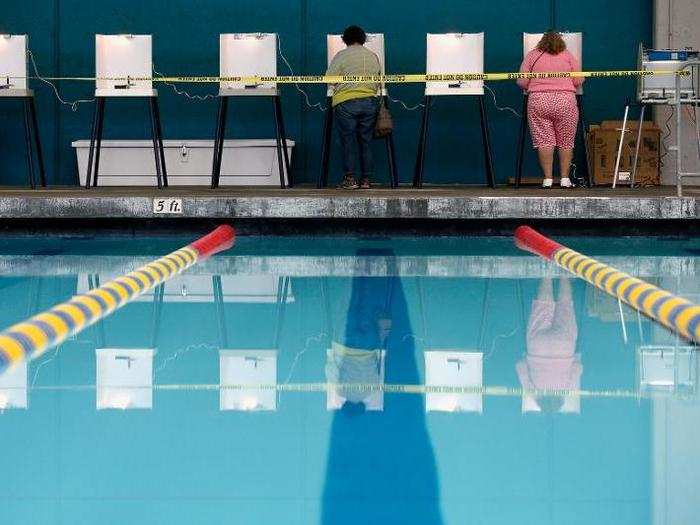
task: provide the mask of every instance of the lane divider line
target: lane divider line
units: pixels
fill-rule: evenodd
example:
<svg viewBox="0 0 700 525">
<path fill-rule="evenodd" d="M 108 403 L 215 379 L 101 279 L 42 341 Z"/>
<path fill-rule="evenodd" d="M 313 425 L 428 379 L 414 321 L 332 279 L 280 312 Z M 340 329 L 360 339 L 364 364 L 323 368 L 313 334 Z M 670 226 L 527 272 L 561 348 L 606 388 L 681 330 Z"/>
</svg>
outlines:
<svg viewBox="0 0 700 525">
<path fill-rule="evenodd" d="M 0 374 L 6 369 L 26 360 L 31 360 L 89 326 L 101 320 L 139 296 L 218 252 L 231 248 L 235 241 L 235 231 L 231 226 L 223 225 L 189 245 L 109 282 L 85 294 L 79 295 L 64 303 L 59 304 L 22 322 L 9 327 L 0 334 Z"/>
<path fill-rule="evenodd" d="M 542 235 L 528 226 L 520 226 L 515 231 L 515 242 L 518 247 L 547 259 L 614 297 L 621 300 L 633 308 L 684 337 L 700 344 L 700 306 L 685 299 L 578 252 L 570 249 Z"/>
</svg>

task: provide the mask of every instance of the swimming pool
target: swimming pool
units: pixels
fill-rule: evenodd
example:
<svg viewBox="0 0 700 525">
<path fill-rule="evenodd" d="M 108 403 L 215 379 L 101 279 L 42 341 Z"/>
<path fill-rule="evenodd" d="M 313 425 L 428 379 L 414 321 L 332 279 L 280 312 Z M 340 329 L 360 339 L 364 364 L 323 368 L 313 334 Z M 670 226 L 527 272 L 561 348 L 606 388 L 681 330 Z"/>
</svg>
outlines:
<svg viewBox="0 0 700 525">
<path fill-rule="evenodd" d="M 27 365 L 0 378 L 3 491 L 0 504 L 0 523 L 225 523 L 356 524 L 360 523 L 609 524 L 693 524 L 700 512 L 700 396 L 696 350 L 637 313 L 541 260 L 518 251 L 509 238 L 308 238 L 242 237 L 233 250 L 203 262 Z M 122 237 L 42 239 L 0 238 L 0 325 L 7 326 L 191 242 L 191 238 Z M 700 297 L 700 239 L 571 238 L 565 244 L 692 300 Z"/>
</svg>

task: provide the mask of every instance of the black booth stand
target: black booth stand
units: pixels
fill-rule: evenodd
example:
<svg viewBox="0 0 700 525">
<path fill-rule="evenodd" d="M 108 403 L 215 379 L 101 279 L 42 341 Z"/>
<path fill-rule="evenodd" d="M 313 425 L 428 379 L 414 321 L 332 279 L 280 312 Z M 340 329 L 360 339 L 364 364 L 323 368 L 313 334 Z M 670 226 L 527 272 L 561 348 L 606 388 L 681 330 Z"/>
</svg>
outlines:
<svg viewBox="0 0 700 525">
<path fill-rule="evenodd" d="M 23 105 L 23 113 L 28 180 L 31 189 L 36 189 L 35 170 L 35 156 L 38 166 L 39 179 L 41 187 L 46 187 L 46 181 L 45 168 L 42 149 L 39 132 L 33 91 L 25 89 L 10 89 L 0 89 L 0 99 L 17 99 L 22 101 Z"/>
<path fill-rule="evenodd" d="M 417 157 L 414 171 L 413 188 L 422 188 L 429 127 L 430 111 L 433 97 L 442 95 L 425 95 L 424 100 L 424 106 L 420 131 Z M 484 94 L 480 95 L 459 95 L 462 96 L 469 96 L 477 98 L 480 114 L 480 120 L 483 150 L 486 176 L 486 182 L 493 190 L 496 187 L 491 146 L 490 135 L 484 99 Z"/>
<path fill-rule="evenodd" d="M 327 108 L 324 122 L 322 146 L 321 159 L 321 165 L 317 188 L 321 189 L 327 187 L 330 161 L 330 154 L 332 142 L 333 114 L 332 101 L 332 97 L 328 97 L 327 102 Z M 390 177 L 390 184 L 391 188 L 397 188 L 399 185 L 399 181 L 393 137 L 393 133 L 389 133 L 385 138 L 388 166 Z M 388 97 L 384 96 L 384 103 L 388 106 Z"/>
<path fill-rule="evenodd" d="M 164 154 L 162 130 L 157 96 L 157 92 L 153 89 L 153 94 L 149 96 L 144 95 L 119 97 L 115 96 L 95 96 L 95 108 L 90 143 L 87 172 L 85 185 L 86 189 L 98 186 L 99 165 L 104 123 L 105 107 L 107 98 L 144 98 L 148 99 L 149 104 L 153 146 L 155 161 L 157 184 L 159 190 L 168 186 L 166 163 Z"/>
<path fill-rule="evenodd" d="M 576 98 L 579 112 L 579 123 L 576 142 L 579 143 L 579 136 L 583 147 L 585 157 L 585 161 L 581 171 L 582 178 L 586 187 L 591 187 L 590 176 L 590 161 L 586 136 L 586 131 L 587 127 L 584 110 L 583 95 L 577 94 Z M 519 188 L 522 180 L 523 167 L 526 139 L 527 141 L 527 132 L 529 128 L 527 116 L 528 106 L 528 95 L 524 94 L 523 99 L 522 116 L 517 151 L 516 177 L 515 182 L 515 189 Z M 576 144 L 574 149 L 576 150 Z"/>
<path fill-rule="evenodd" d="M 287 146 L 287 139 L 279 91 L 275 88 L 270 89 L 258 88 L 249 91 L 232 89 L 222 89 L 219 94 L 219 104 L 215 137 L 211 185 L 212 190 L 219 187 L 227 120 L 229 98 L 236 97 L 262 96 L 271 98 L 273 102 L 277 157 L 281 189 L 293 187 L 293 183 Z M 287 181 L 285 181 L 285 172 L 287 176 Z"/>
</svg>

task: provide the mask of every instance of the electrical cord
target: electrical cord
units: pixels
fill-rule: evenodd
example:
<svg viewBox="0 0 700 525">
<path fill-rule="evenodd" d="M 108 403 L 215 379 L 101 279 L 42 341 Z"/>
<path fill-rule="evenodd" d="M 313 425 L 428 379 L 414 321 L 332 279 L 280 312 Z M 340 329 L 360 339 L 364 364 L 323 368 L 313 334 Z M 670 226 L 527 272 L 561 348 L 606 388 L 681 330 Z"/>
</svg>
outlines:
<svg viewBox="0 0 700 525">
<path fill-rule="evenodd" d="M 518 118 L 522 119 L 524 117 L 520 113 L 511 107 L 506 106 L 502 107 L 498 105 L 495 93 L 485 82 L 483 87 L 488 90 L 492 96 L 494 107 L 499 111 L 505 111 L 513 113 Z"/>
<path fill-rule="evenodd" d="M 193 101 L 202 102 L 215 99 L 216 95 L 212 94 L 200 95 L 193 95 L 186 91 L 179 89 L 176 84 L 165 81 L 161 82 L 171 88 L 176 95 L 181 96 Z M 152 67 L 153 74 L 160 78 L 164 78 L 165 75 L 157 71 L 155 67 Z"/>
<path fill-rule="evenodd" d="M 305 90 L 303 90 L 297 82 L 294 85 L 296 89 L 303 97 L 306 105 L 311 109 L 315 109 L 324 112 L 328 109 L 320 102 L 312 103 L 308 94 Z M 296 76 L 293 69 L 290 64 L 283 52 L 282 47 L 281 38 L 277 35 L 278 48 L 278 52 L 282 60 L 290 72 L 291 76 Z"/>
<path fill-rule="evenodd" d="M 62 98 L 55 84 L 43 77 L 39 72 L 33 52 L 28 49 L 27 54 L 30 60 L 34 73 L 35 78 L 47 85 L 51 87 L 57 100 L 58 100 L 60 104 L 70 107 L 71 111 L 76 112 L 80 104 L 94 103 L 95 99 L 80 99 L 73 101 L 67 101 Z"/>
</svg>

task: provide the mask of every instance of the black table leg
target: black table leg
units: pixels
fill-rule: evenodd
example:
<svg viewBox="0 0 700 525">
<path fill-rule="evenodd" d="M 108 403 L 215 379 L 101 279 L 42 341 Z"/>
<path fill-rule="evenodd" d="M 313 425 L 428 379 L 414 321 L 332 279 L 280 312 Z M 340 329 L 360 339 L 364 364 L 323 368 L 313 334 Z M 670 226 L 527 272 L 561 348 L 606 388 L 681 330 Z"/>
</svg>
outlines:
<svg viewBox="0 0 700 525">
<path fill-rule="evenodd" d="M 29 106 L 29 99 L 25 98 L 23 101 L 23 105 L 25 137 L 26 156 L 28 173 L 28 181 L 31 189 L 36 189 L 34 174 L 34 168 L 33 153 L 31 133 L 30 111 Z"/>
<path fill-rule="evenodd" d="M 97 97 L 97 120 L 95 152 L 95 158 L 93 175 L 92 186 L 97 188 L 98 182 L 99 168 L 101 151 L 101 147 L 104 124 L 104 118 L 106 99 L 105 97 Z"/>
<path fill-rule="evenodd" d="M 584 109 L 583 99 L 583 95 L 577 95 L 577 104 L 579 111 L 579 122 L 581 137 L 582 137 L 585 160 L 582 173 L 587 188 L 592 186 L 590 177 L 591 169 L 588 144 L 586 132 L 587 126 Z"/>
<path fill-rule="evenodd" d="M 424 167 L 427 144 L 429 123 L 429 117 L 431 101 L 431 97 L 425 94 L 424 101 L 424 106 L 420 131 L 417 157 L 414 171 L 413 186 L 415 188 L 422 188 Z"/>
<path fill-rule="evenodd" d="M 212 175 L 211 188 L 214 189 L 219 187 L 222 160 L 225 137 L 226 123 L 228 108 L 228 97 L 224 96 L 219 96 L 219 105 L 217 117 L 217 123 L 213 158 Z"/>
<path fill-rule="evenodd" d="M 326 107 L 327 107 L 325 116 L 322 140 L 321 161 L 320 171 L 317 185 L 318 189 L 327 187 L 328 179 L 330 158 L 331 142 L 332 137 L 333 115 L 332 98 L 328 96 Z"/>
<path fill-rule="evenodd" d="M 163 186 L 167 188 L 168 186 L 167 169 L 165 156 L 164 152 L 162 127 L 160 115 L 159 105 L 157 97 L 153 97 L 153 101 L 154 115 L 158 140 L 158 151 L 160 156 Z"/>
<path fill-rule="evenodd" d="M 518 140 L 515 188 L 519 188 L 522 181 L 523 168 L 525 148 L 526 138 L 528 126 L 527 114 L 528 96 L 526 92 L 523 96 L 521 123 Z"/>
<path fill-rule="evenodd" d="M 44 160 L 43 155 L 43 150 L 40 138 L 35 101 L 32 96 L 29 100 L 30 115 L 33 128 L 34 138 L 34 144 L 36 151 L 37 160 L 39 168 L 39 174 L 41 186 L 45 188 L 47 186 Z"/>
<path fill-rule="evenodd" d="M 479 103 L 482 138 L 484 153 L 484 157 L 487 183 L 492 189 L 496 188 L 493 160 L 491 146 L 490 133 L 484 99 L 484 95 L 478 95 Z"/>
<path fill-rule="evenodd" d="M 276 97 L 273 97 L 273 108 L 276 137 L 276 148 L 278 165 L 280 184 L 280 189 L 286 189 L 285 172 L 284 155 L 282 149 L 282 142 L 279 115 L 277 111 L 277 106 L 275 101 Z"/>
<path fill-rule="evenodd" d="M 388 163 L 390 175 L 390 182 L 391 188 L 398 188 L 399 182 L 398 171 L 396 161 L 395 150 L 393 138 L 393 132 L 386 135 L 386 143 Z M 388 106 L 389 102 L 389 99 L 387 95 L 384 99 L 384 103 Z"/>
<path fill-rule="evenodd" d="M 158 144 L 158 137 L 155 111 L 156 97 L 149 97 L 149 103 L 151 123 L 153 148 L 155 162 L 157 185 L 159 189 L 163 188 L 161 165 L 161 159 Z"/>
<path fill-rule="evenodd" d="M 293 187 L 293 180 L 287 144 L 287 136 L 280 96 L 274 96 L 276 112 L 278 117 L 284 160 L 287 181 L 287 187 Z"/>
</svg>

